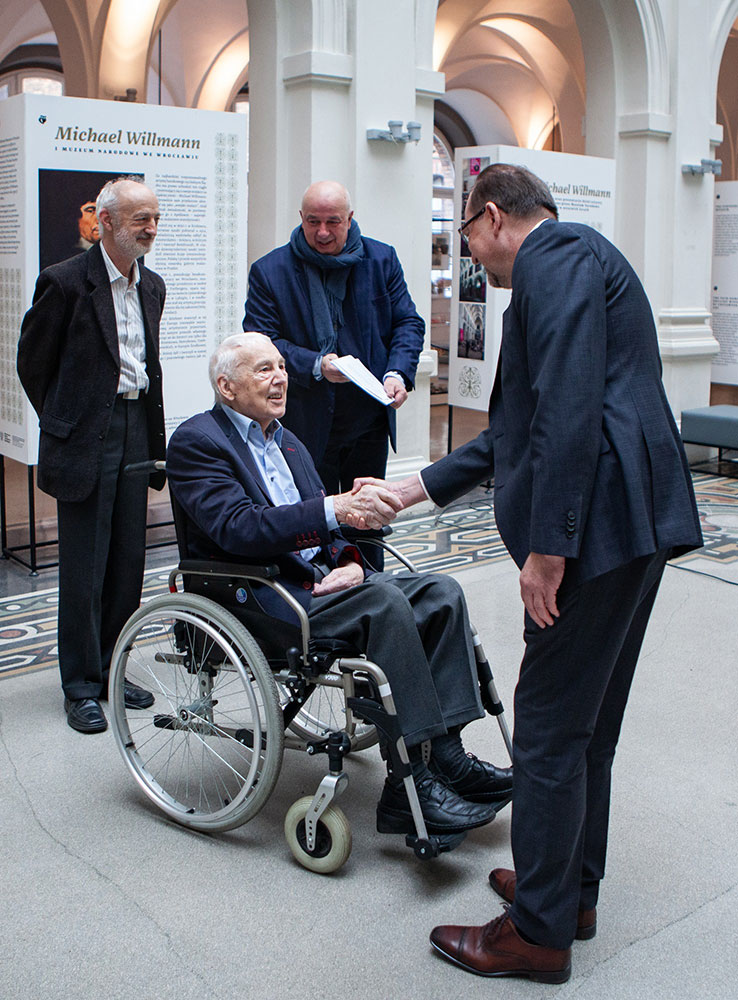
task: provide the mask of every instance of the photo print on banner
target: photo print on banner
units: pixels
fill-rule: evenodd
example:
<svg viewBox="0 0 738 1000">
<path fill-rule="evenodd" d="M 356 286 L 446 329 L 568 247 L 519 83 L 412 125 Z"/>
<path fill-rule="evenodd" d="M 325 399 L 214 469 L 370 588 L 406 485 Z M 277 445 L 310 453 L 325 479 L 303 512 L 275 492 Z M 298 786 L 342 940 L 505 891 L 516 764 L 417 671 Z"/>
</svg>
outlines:
<svg viewBox="0 0 738 1000">
<path fill-rule="evenodd" d="M 99 241 L 100 236 L 95 209 L 95 202 L 100 191 L 107 182 L 120 176 L 120 172 L 44 169 L 38 169 L 39 221 L 39 270 L 83 252 Z M 138 177 L 143 178 L 143 174 L 132 174 Z"/>
</svg>

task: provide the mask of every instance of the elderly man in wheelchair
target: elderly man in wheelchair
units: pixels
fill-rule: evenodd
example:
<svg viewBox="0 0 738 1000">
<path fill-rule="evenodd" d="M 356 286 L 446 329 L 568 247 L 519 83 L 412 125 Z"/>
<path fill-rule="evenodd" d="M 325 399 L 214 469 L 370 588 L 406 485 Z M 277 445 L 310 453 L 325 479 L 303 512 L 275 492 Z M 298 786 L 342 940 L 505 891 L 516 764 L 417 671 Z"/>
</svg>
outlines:
<svg viewBox="0 0 738 1000">
<path fill-rule="evenodd" d="M 177 818 L 218 816 L 225 801 L 226 819 L 211 828 L 230 827 L 251 817 L 277 776 L 265 750 L 269 742 L 282 746 L 280 728 L 310 752 L 327 752 L 334 784 L 325 786 L 328 804 L 343 785 L 342 756 L 379 738 L 388 773 L 377 808 L 377 831 L 405 835 L 420 857 L 456 846 L 467 830 L 489 823 L 511 797 L 512 773 L 466 753 L 460 733 L 465 725 L 483 714 L 475 652 L 463 593 L 455 580 L 442 574 L 374 573 L 338 524 L 378 528 L 394 517 L 396 500 L 379 486 L 328 498 L 306 448 L 278 422 L 285 412 L 288 380 L 284 360 L 270 339 L 255 332 L 229 336 L 216 349 L 208 366 L 217 404 L 180 425 L 169 442 L 166 465 L 175 514 L 185 587 L 173 627 L 166 596 L 154 622 L 144 606 L 121 637 L 114 664 L 115 676 L 150 687 L 157 698 L 151 738 L 185 734 L 197 748 L 164 754 L 170 762 L 161 767 L 162 750 L 151 750 L 143 766 L 132 711 L 116 730 L 125 757 L 148 794 L 154 786 L 161 805 Z M 310 855 L 320 855 L 319 826 L 339 841 L 342 835 L 319 796 L 300 802 L 290 844 L 297 858 L 315 870 L 333 870 L 311 863 Z M 248 725 L 213 720 L 226 703 L 237 665 L 227 683 L 220 678 L 238 644 L 250 646 L 246 680 L 253 693 Z M 216 732 L 243 752 L 247 763 L 221 763 L 227 752 L 218 743 L 217 768 L 221 775 L 206 792 L 181 794 L 190 781 L 177 757 L 212 756 L 210 737 Z M 178 679 L 163 680 L 149 667 L 136 673 L 137 654 L 151 632 L 164 636 L 169 648 L 155 654 L 161 668 L 179 667 Z M 234 795 L 225 786 L 248 765 L 253 771 L 245 797 L 240 780 Z M 202 594 L 214 600 L 222 612 L 201 611 Z M 186 695 L 176 693 L 183 676 L 198 681 Z M 242 811 L 228 808 L 239 794 L 245 799 Z M 279 713 L 272 713 L 272 685 L 276 685 Z M 212 697 L 215 683 L 222 687 L 219 698 Z"/>
</svg>

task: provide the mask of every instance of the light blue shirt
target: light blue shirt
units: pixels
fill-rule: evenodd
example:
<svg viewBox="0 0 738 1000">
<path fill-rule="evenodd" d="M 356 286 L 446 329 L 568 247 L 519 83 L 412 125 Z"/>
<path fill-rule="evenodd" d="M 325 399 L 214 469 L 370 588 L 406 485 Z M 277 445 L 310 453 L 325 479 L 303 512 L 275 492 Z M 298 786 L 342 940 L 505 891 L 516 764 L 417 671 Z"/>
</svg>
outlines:
<svg viewBox="0 0 738 1000">
<path fill-rule="evenodd" d="M 277 506 L 297 503 L 302 500 L 287 462 L 281 450 L 281 445 L 284 429 L 277 419 L 271 422 L 265 435 L 259 423 L 222 403 L 222 408 L 231 420 L 241 437 L 247 445 L 259 471 L 271 500 Z M 328 530 L 337 530 L 338 524 L 335 515 L 333 497 L 327 496 L 324 500 L 324 509 Z M 300 556 L 309 561 L 320 551 L 320 546 L 299 550 Z"/>
</svg>

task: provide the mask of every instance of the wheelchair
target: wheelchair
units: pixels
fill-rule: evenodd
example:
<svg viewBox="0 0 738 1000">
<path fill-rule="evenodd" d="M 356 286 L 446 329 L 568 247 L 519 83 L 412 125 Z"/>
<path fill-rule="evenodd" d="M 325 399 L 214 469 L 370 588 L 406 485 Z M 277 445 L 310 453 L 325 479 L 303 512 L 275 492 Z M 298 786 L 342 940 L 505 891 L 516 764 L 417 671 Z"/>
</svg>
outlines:
<svg viewBox="0 0 738 1000">
<path fill-rule="evenodd" d="M 131 616 L 119 636 L 111 662 L 109 685 L 111 726 L 122 757 L 142 792 L 170 819 L 194 830 L 210 833 L 231 830 L 253 819 L 266 803 L 278 778 L 285 748 L 327 757 L 327 770 L 314 795 L 298 799 L 288 811 L 283 825 L 292 856 L 305 868 L 323 874 L 338 870 L 347 860 L 352 848 L 351 826 L 336 800 L 349 784 L 343 758 L 381 742 L 395 773 L 403 777 L 416 831 L 404 839 L 419 859 L 430 859 L 457 846 L 465 834 L 429 836 L 419 803 L 389 683 L 383 669 L 343 641 L 312 638 L 307 612 L 277 580 L 277 566 L 210 562 L 187 558 L 187 520 L 172 497 L 180 563 L 169 575 L 169 593 L 146 602 Z M 487 712 L 496 716 L 508 754 L 512 754 L 511 739 L 493 677 L 476 630 L 472 629 L 482 700 Z M 294 612 L 300 627 L 270 618 L 261 611 L 252 588 L 257 583 L 271 587 Z M 385 539 L 392 532 L 387 527 L 381 532 L 360 532 L 356 536 L 382 547 L 413 572 L 412 562 Z M 127 681 L 151 693 L 152 703 L 146 708 L 127 708 L 123 691 Z M 163 462 L 130 465 L 126 471 L 142 474 L 166 468 Z M 224 604 L 239 608 L 237 618 Z"/>
</svg>

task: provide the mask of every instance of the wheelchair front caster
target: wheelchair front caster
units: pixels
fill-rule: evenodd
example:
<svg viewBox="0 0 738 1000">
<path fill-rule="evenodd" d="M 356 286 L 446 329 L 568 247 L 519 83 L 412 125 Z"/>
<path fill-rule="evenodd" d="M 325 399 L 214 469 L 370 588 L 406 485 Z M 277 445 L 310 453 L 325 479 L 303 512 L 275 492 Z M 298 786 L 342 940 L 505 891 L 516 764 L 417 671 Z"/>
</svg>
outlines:
<svg viewBox="0 0 738 1000">
<path fill-rule="evenodd" d="M 351 853 L 352 841 L 350 825 L 343 811 L 335 805 L 329 806 L 321 815 L 317 825 L 317 836 L 314 852 L 308 851 L 307 844 L 305 818 L 313 800 L 310 795 L 296 801 L 287 812 L 284 827 L 286 839 L 294 858 L 304 867 L 317 873 L 326 874 L 338 870 L 346 861 Z"/>
</svg>

